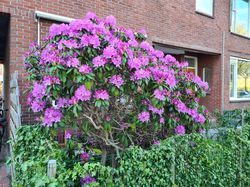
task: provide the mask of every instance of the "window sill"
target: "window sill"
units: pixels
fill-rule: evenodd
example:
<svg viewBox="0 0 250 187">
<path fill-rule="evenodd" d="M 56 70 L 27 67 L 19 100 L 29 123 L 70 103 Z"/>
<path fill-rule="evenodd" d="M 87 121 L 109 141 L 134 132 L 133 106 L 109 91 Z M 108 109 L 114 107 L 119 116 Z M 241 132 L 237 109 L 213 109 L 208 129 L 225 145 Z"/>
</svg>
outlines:
<svg viewBox="0 0 250 187">
<path fill-rule="evenodd" d="M 250 37 L 239 34 L 232 31 L 230 31 L 231 34 L 236 36 L 241 37 L 246 39 L 250 39 Z"/>
<path fill-rule="evenodd" d="M 250 99 L 230 99 L 230 103 L 237 103 L 246 102 L 250 102 Z"/>
<path fill-rule="evenodd" d="M 213 19 L 216 18 L 212 15 L 211 15 L 201 12 L 197 10 L 195 12 L 200 15 Z"/>
</svg>

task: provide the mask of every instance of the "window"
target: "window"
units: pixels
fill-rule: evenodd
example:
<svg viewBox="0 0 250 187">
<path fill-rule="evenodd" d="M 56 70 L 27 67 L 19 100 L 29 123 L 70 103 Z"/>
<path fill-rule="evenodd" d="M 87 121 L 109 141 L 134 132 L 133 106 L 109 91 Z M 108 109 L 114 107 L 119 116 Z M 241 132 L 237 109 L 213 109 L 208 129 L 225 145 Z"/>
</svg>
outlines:
<svg viewBox="0 0 250 187">
<path fill-rule="evenodd" d="M 230 59 L 231 74 L 230 77 L 230 99 L 234 100 L 235 99 L 250 99 L 250 60 L 243 59 L 232 57 Z"/>
<path fill-rule="evenodd" d="M 231 31 L 238 34 L 245 36 L 250 37 L 250 1 L 248 0 L 231 0 Z"/>
<path fill-rule="evenodd" d="M 204 67 L 203 70 L 203 81 L 207 82 L 209 86 L 208 94 L 209 93 L 211 92 L 212 78 L 212 69 L 207 67 Z"/>
<path fill-rule="evenodd" d="M 196 0 L 196 11 L 210 16 L 213 16 L 213 2 L 214 4 L 213 0 Z"/>
<path fill-rule="evenodd" d="M 190 72 L 191 72 L 195 75 L 197 75 L 197 57 L 187 56 L 185 56 L 184 61 L 188 62 L 188 66 L 186 68 L 187 71 Z"/>
</svg>

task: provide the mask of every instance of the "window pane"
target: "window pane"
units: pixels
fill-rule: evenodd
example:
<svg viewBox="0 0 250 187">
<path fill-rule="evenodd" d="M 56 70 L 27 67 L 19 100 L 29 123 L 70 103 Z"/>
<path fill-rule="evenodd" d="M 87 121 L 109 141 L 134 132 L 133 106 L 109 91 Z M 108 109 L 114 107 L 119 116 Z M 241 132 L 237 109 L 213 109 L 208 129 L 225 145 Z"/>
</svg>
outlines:
<svg viewBox="0 0 250 187">
<path fill-rule="evenodd" d="M 195 67 L 195 60 L 196 59 L 192 58 L 185 57 L 185 61 L 189 62 L 188 63 L 188 67 Z"/>
<path fill-rule="evenodd" d="M 212 79 L 212 69 L 207 67 L 206 67 L 204 68 L 203 69 L 203 81 L 207 82 L 209 87 L 208 93 L 212 92 L 211 91 Z"/>
<path fill-rule="evenodd" d="M 240 98 L 250 98 L 250 61 L 238 60 L 237 69 L 238 73 L 237 78 L 237 97 Z"/>
<path fill-rule="evenodd" d="M 235 74 L 234 69 L 235 64 L 231 64 L 231 68 L 230 81 L 230 97 L 234 97 L 234 78 Z"/>
<path fill-rule="evenodd" d="M 212 16 L 213 14 L 213 0 L 196 0 L 196 10 L 198 11 Z"/>
<path fill-rule="evenodd" d="M 235 23 L 235 32 L 245 36 L 248 36 L 249 30 L 249 1 L 247 0 L 236 0 L 235 3 L 236 10 Z"/>
</svg>

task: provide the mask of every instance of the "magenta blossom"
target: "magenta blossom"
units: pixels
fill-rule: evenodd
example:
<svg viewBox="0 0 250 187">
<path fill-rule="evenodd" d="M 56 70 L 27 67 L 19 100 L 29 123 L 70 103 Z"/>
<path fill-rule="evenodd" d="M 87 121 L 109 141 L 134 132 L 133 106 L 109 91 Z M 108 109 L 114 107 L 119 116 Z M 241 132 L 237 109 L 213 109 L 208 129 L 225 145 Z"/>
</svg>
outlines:
<svg viewBox="0 0 250 187">
<path fill-rule="evenodd" d="M 45 101 L 35 100 L 32 102 L 31 103 L 31 107 L 33 112 L 39 112 L 43 110 L 46 104 L 46 102 Z"/>
<path fill-rule="evenodd" d="M 75 92 L 75 98 L 78 100 L 83 101 L 87 101 L 91 99 L 91 91 L 87 90 L 85 86 L 83 85 L 79 87 Z"/>
<path fill-rule="evenodd" d="M 68 105 L 68 100 L 64 98 L 59 98 L 57 101 L 57 107 L 60 108 L 67 107 Z"/>
<path fill-rule="evenodd" d="M 54 122 L 60 122 L 62 117 L 62 114 L 60 110 L 52 108 L 47 108 L 45 111 L 44 115 L 44 119 L 43 121 L 44 125 L 46 125 L 50 127 L 51 127 Z"/>
<path fill-rule="evenodd" d="M 98 90 L 95 92 L 95 96 L 94 96 L 96 99 L 107 100 L 109 99 L 109 95 L 107 91 L 105 90 Z"/>
<path fill-rule="evenodd" d="M 185 127 L 182 125 L 178 125 L 175 129 L 175 133 L 180 135 L 184 135 L 185 133 Z"/>
<path fill-rule="evenodd" d="M 71 139 L 72 135 L 71 131 L 67 130 L 65 132 L 65 138 L 67 139 Z"/>
<path fill-rule="evenodd" d="M 89 153 L 85 152 L 84 152 L 80 154 L 80 162 L 86 162 L 90 160 L 90 156 Z"/>
<path fill-rule="evenodd" d="M 78 58 L 69 58 L 66 63 L 68 67 L 78 67 L 80 62 L 79 62 Z"/>
<path fill-rule="evenodd" d="M 138 115 L 138 119 L 143 123 L 145 122 L 149 122 L 150 118 L 150 113 L 148 112 L 143 112 Z"/>
<path fill-rule="evenodd" d="M 105 22 L 111 26 L 113 27 L 116 26 L 116 18 L 112 15 L 108 16 L 107 15 Z"/>
<path fill-rule="evenodd" d="M 202 128 L 200 128 L 199 131 L 200 134 L 204 134 L 205 132 L 206 131 Z"/>
<path fill-rule="evenodd" d="M 94 67 L 101 67 L 105 65 L 107 63 L 105 59 L 100 56 L 98 56 L 94 58 L 92 62 L 93 62 Z"/>
<path fill-rule="evenodd" d="M 49 76 L 51 75 L 47 76 L 44 76 L 43 81 L 43 82 L 46 86 L 54 84 L 60 84 L 60 79 L 59 78 L 55 76 Z"/>
<path fill-rule="evenodd" d="M 162 116 L 160 119 L 160 123 L 163 124 L 165 123 L 165 120 Z"/>
<path fill-rule="evenodd" d="M 119 75 L 115 75 L 110 78 L 110 83 L 114 84 L 116 87 L 120 88 L 123 84 L 124 82 L 121 76 Z"/>
<path fill-rule="evenodd" d="M 155 89 L 157 90 L 154 91 L 154 97 L 160 100 L 164 101 L 166 99 L 165 94 L 166 96 L 166 90 Z"/>
<path fill-rule="evenodd" d="M 93 73 L 92 72 L 92 68 L 88 65 L 83 65 L 79 67 L 79 72 L 85 74 Z"/>
<path fill-rule="evenodd" d="M 152 143 L 155 145 L 160 145 L 162 143 L 158 140 L 157 140 Z"/>
<path fill-rule="evenodd" d="M 151 74 L 150 75 L 150 71 L 141 69 L 135 71 L 135 75 L 134 76 L 136 80 L 140 80 L 145 78 L 148 79 L 149 79 Z"/>
<path fill-rule="evenodd" d="M 161 116 L 164 112 L 164 108 L 159 109 L 155 107 L 154 107 L 151 105 L 149 105 L 148 109 L 154 113 L 160 115 Z"/>
<path fill-rule="evenodd" d="M 103 55 L 105 58 L 109 58 L 113 57 L 117 55 L 117 52 L 115 48 L 111 46 L 106 47 L 103 51 Z"/>
<path fill-rule="evenodd" d="M 97 181 L 90 175 L 88 175 L 85 177 L 80 178 L 80 182 L 81 186 L 90 185 L 88 184 L 94 183 Z"/>
<path fill-rule="evenodd" d="M 34 82 L 34 85 L 32 93 L 33 97 L 36 97 L 38 99 L 42 99 L 43 96 L 45 96 L 46 90 L 46 85 L 42 84 L 37 83 L 39 82 Z"/>
</svg>

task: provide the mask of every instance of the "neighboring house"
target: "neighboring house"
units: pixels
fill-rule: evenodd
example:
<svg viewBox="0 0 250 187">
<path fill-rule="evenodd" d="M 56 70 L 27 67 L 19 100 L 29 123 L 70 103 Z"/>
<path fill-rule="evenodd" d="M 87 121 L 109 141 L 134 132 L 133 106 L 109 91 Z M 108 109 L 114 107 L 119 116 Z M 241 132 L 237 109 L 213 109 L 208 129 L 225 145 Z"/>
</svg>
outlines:
<svg viewBox="0 0 250 187">
<path fill-rule="evenodd" d="M 22 106 L 22 119 L 23 123 L 33 123 L 33 114 L 28 112 L 28 108 L 26 104 L 26 96 L 22 93 L 25 89 L 26 77 L 22 56 L 28 49 L 29 43 L 35 40 L 39 40 L 47 34 L 49 26 L 54 22 L 67 22 L 73 19 L 69 18 L 83 18 L 88 11 L 94 11 L 98 16 L 103 17 L 112 14 L 118 19 L 118 24 L 130 28 L 136 29 L 145 28 L 148 33 L 149 40 L 155 47 L 173 55 L 180 60 L 185 60 L 189 62 L 188 71 L 192 71 L 210 84 L 210 90 L 207 96 L 199 101 L 203 104 L 212 112 L 214 109 L 225 110 L 237 108 L 250 107 L 250 0 L 133 0 L 52 0 L 4 0 L 0 2 L 0 59 L 3 59 L 4 65 L 4 90 L 5 98 L 8 103 L 9 83 L 9 75 L 18 69 L 19 75 L 19 83 L 21 91 L 20 101 Z"/>
</svg>

